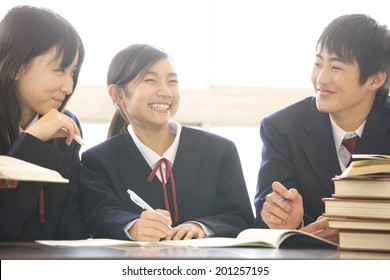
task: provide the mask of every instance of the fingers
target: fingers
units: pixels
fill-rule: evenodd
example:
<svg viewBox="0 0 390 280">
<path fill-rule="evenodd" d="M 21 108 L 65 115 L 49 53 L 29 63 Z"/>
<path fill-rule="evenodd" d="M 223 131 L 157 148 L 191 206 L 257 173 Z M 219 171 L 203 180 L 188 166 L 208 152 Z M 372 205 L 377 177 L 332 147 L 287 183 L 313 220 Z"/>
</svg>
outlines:
<svg viewBox="0 0 390 280">
<path fill-rule="evenodd" d="M 263 220 L 270 228 L 296 229 L 300 223 L 303 216 L 303 204 L 301 196 L 296 189 L 292 188 L 288 191 L 282 184 L 278 182 L 274 182 L 272 185 L 273 192 L 266 196 L 266 200 L 260 213 Z"/>
<path fill-rule="evenodd" d="M 280 197 L 278 198 L 290 199 L 290 195 L 288 189 L 283 186 L 280 182 L 273 182 L 272 184 L 272 188 L 273 192 L 279 195 Z"/>
<path fill-rule="evenodd" d="M 272 193 L 266 197 L 266 201 L 263 205 L 263 210 L 262 208 L 261 215 L 262 219 L 268 223 L 273 224 L 279 225 L 285 222 L 289 222 L 290 217 L 288 212 L 290 211 L 290 207 L 287 201 L 279 202 L 280 197 L 274 193 Z"/>
<path fill-rule="evenodd" d="M 168 217 L 165 212 L 168 211 L 162 210 L 158 210 L 154 211 L 145 211 L 141 213 L 139 220 L 135 222 L 129 231 L 130 236 L 136 240 L 141 241 L 152 241 L 156 242 L 170 234 L 172 230 L 171 226 L 171 220 L 168 212 Z"/>
<path fill-rule="evenodd" d="M 168 229 L 172 230 L 172 226 L 171 228 L 172 222 L 171 217 L 169 212 L 165 210 L 157 209 L 153 212 L 156 214 L 151 214 L 151 216 L 155 215 L 157 214 L 161 216 L 155 216 L 155 218 L 161 221 Z"/>
<path fill-rule="evenodd" d="M 199 224 L 190 222 L 188 223 L 182 224 L 174 228 L 172 232 L 168 235 L 167 235 L 165 239 L 168 240 L 180 240 L 185 239 L 183 240 L 196 239 L 205 238 L 206 234 L 203 229 Z"/>
<path fill-rule="evenodd" d="M 290 204 L 289 206 L 288 200 L 290 195 L 288 191 L 282 184 L 278 182 L 274 182 L 272 185 L 273 192 L 266 196 L 266 201 L 263 205 L 263 210 L 262 208 L 261 215 L 262 219 L 268 223 L 273 224 L 280 225 L 285 222 L 288 222 L 290 218 L 288 213 L 291 209 Z"/>
<path fill-rule="evenodd" d="M 328 221 L 326 217 L 320 216 L 316 221 L 302 228 L 302 231 L 309 232 L 307 233 L 312 233 L 320 231 L 326 229 L 328 226 Z"/>
<path fill-rule="evenodd" d="M 301 204 L 303 201 L 302 202 L 302 197 L 299 193 L 295 188 L 292 188 L 288 190 L 288 199 L 293 203 L 297 203 Z"/>
<path fill-rule="evenodd" d="M 338 230 L 333 228 L 329 227 L 328 220 L 326 217 L 320 216 L 316 221 L 306 226 L 301 229 L 302 231 L 310 233 L 322 238 L 330 240 L 337 243 L 339 239 Z"/>
<path fill-rule="evenodd" d="M 273 182 L 272 186 L 273 192 L 280 196 L 278 200 L 280 203 L 288 200 L 291 201 L 295 202 L 294 203 L 302 201 L 302 198 L 298 191 L 294 188 L 287 189 L 279 182 Z"/>
<path fill-rule="evenodd" d="M 45 142 L 52 139 L 60 137 L 66 138 L 67 145 L 70 145 L 76 135 L 80 136 L 80 131 L 77 125 L 73 119 L 60 112 L 53 109 L 41 117 L 38 121 L 25 130 L 26 132 L 40 139 Z"/>
</svg>

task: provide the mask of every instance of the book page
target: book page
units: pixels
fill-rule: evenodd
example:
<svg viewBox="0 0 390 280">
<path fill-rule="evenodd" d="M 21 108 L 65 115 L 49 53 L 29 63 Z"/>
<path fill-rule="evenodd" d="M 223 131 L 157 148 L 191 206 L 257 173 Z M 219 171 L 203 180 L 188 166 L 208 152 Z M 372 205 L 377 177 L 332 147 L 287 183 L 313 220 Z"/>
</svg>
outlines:
<svg viewBox="0 0 390 280">
<path fill-rule="evenodd" d="M 100 238 L 88 238 L 90 239 L 74 240 L 36 240 L 36 242 L 45 245 L 49 246 L 72 247 L 129 247 L 150 246 L 159 246 L 157 245 L 163 242 L 144 242 L 140 241 L 122 240 L 118 239 Z M 165 243 L 169 241 L 164 241 Z M 167 244 L 166 246 L 170 243 Z"/>
<path fill-rule="evenodd" d="M 212 248 L 233 247 L 244 246 L 269 247 L 274 247 L 273 245 L 266 242 L 261 242 L 257 240 L 233 238 L 219 237 L 211 237 L 202 239 L 180 240 L 168 241 L 163 241 L 158 245 L 165 246 L 180 246 L 178 247 L 185 246 L 187 247 Z"/>
<path fill-rule="evenodd" d="M 292 243 L 296 243 L 297 247 L 304 247 L 310 245 L 309 247 L 335 247 L 336 245 L 331 242 L 314 236 L 301 231 L 295 230 L 267 229 L 252 228 L 242 231 L 236 238 L 216 237 L 212 237 L 200 239 L 182 240 L 166 240 L 158 242 L 143 242 L 126 240 L 106 239 L 66 240 L 37 240 L 38 243 L 50 246 L 65 246 L 69 247 L 88 246 L 109 246 L 113 247 L 118 246 L 139 247 L 137 246 L 150 247 L 182 247 L 205 248 L 243 247 L 253 247 L 278 248 L 281 242 L 282 242 L 290 238 Z"/>
<path fill-rule="evenodd" d="M 221 248 L 225 247 L 246 246 L 257 246 L 261 243 L 256 242 L 256 244 L 248 241 L 234 238 L 213 237 L 209 238 L 200 239 L 182 240 L 168 240 L 157 242 L 149 242 L 131 241 L 112 239 L 106 239 L 102 238 L 79 240 L 37 240 L 36 242 L 44 245 L 53 246 L 74 247 L 85 246 L 100 247 L 98 246 L 109 247 L 121 246 L 136 247 L 140 246 L 149 247 L 178 247 Z M 270 246 L 264 243 L 264 247 L 270 247 Z"/>
<path fill-rule="evenodd" d="M 276 229 L 269 229 L 251 228 L 246 230 L 245 230 L 238 235 L 237 239 L 247 240 L 251 240 L 259 244 L 272 244 L 276 248 L 337 248 L 337 244 L 328 240 L 315 236 L 315 235 L 298 230 Z"/>
<path fill-rule="evenodd" d="M 0 158 L 0 178 L 5 179 L 9 179 L 23 181 L 37 181 L 46 182 L 67 183 L 70 181 L 62 177 L 57 171 L 42 167 L 38 165 L 34 164 L 15 158 L 9 156 L 5 156 L 1 155 Z"/>
<path fill-rule="evenodd" d="M 365 160 L 371 160 L 375 159 L 384 160 L 390 160 L 390 155 L 376 154 L 352 154 L 352 158 L 354 159 Z"/>
<path fill-rule="evenodd" d="M 89 238 L 91 239 L 77 240 L 38 240 L 35 242 L 45 245 L 51 246 L 72 247 L 80 247 L 87 246 L 95 247 L 104 246 L 102 247 L 111 246 L 142 246 L 142 242 L 138 242 L 122 240 L 113 239 L 95 238 L 96 239 Z"/>
<path fill-rule="evenodd" d="M 237 237 L 237 239 L 250 240 L 261 241 L 262 243 L 266 243 L 271 244 L 275 247 L 278 247 L 282 236 L 287 233 L 292 231 L 291 230 L 273 229 L 271 230 L 269 229 L 251 228 L 241 232 Z"/>
</svg>

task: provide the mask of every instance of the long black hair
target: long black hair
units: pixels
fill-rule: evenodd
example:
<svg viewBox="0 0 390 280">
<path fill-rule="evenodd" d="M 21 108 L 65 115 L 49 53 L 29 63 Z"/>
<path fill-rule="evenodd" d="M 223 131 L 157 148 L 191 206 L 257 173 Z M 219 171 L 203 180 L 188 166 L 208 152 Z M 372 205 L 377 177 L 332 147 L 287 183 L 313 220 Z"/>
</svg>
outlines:
<svg viewBox="0 0 390 280">
<path fill-rule="evenodd" d="M 61 60 L 61 67 L 66 68 L 72 63 L 78 51 L 79 56 L 77 67 L 74 73 L 73 80 L 73 91 L 77 84 L 80 69 L 84 59 L 84 47 L 81 38 L 73 26 L 61 16 L 48 9 L 29 6 L 18 6 L 11 9 L 5 16 L 0 23 L 0 154 L 5 154 L 18 137 L 19 131 L 19 123 L 21 119 L 21 111 L 15 88 L 15 82 L 13 78 L 23 64 L 28 64 L 35 58 L 45 53 L 54 47 L 57 49 L 57 58 Z M 58 111 L 63 111 L 71 95 L 67 95 Z"/>
</svg>

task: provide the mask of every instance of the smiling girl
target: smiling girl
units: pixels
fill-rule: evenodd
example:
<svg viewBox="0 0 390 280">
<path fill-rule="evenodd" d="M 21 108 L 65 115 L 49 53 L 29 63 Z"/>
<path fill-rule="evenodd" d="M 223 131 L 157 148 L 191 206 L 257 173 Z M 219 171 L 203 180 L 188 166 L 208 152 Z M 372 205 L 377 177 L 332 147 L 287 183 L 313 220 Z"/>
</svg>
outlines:
<svg viewBox="0 0 390 280">
<path fill-rule="evenodd" d="M 188 239 L 215 236 L 235 237 L 253 221 L 253 215 L 238 153 L 233 142 L 219 136 L 200 130 L 181 125 L 173 120 L 179 106 L 181 96 L 177 71 L 174 62 L 164 50 L 147 45 L 131 45 L 117 54 L 111 62 L 108 73 L 109 94 L 117 109 L 109 130 L 109 139 L 97 146 L 86 151 L 82 156 L 82 165 L 80 177 L 80 187 L 84 217 L 92 237 L 99 237 L 148 241 L 157 241 L 161 239 Z M 126 189 L 131 189 L 149 204 L 156 211 L 144 211 L 130 199 Z"/>
<path fill-rule="evenodd" d="M 0 154 L 14 157 L 58 171 L 69 180 L 69 184 L 54 184 L 30 182 L 19 182 L 17 188 L 0 189 L 0 240 L 41 239 L 66 239 L 80 238 L 85 236 L 79 212 L 79 203 L 77 197 L 77 179 L 79 167 L 79 153 L 80 145 L 74 141 L 75 135 L 81 136 L 80 126 L 76 117 L 64 108 L 76 86 L 80 69 L 84 56 L 84 47 L 76 30 L 61 16 L 47 9 L 28 6 L 19 6 L 10 10 L 0 24 Z"/>
</svg>

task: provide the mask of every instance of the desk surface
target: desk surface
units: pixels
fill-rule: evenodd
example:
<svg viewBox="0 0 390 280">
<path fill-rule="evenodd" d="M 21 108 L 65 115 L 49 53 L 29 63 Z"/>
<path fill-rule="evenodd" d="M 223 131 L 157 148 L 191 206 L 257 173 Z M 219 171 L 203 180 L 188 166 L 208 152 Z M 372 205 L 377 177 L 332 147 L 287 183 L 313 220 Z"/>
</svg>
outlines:
<svg viewBox="0 0 390 280">
<path fill-rule="evenodd" d="M 320 260 L 337 259 L 385 259 L 390 260 L 390 253 L 369 252 L 346 251 L 323 249 L 280 249 L 258 248 L 209 248 L 169 247 L 64 247 L 57 247 L 38 244 L 33 242 L 29 243 L 16 242 L 6 243 L 0 243 L 0 259 L 5 260 L 9 259 L 13 260 L 20 259 L 110 259 L 316 259 Z"/>
</svg>

